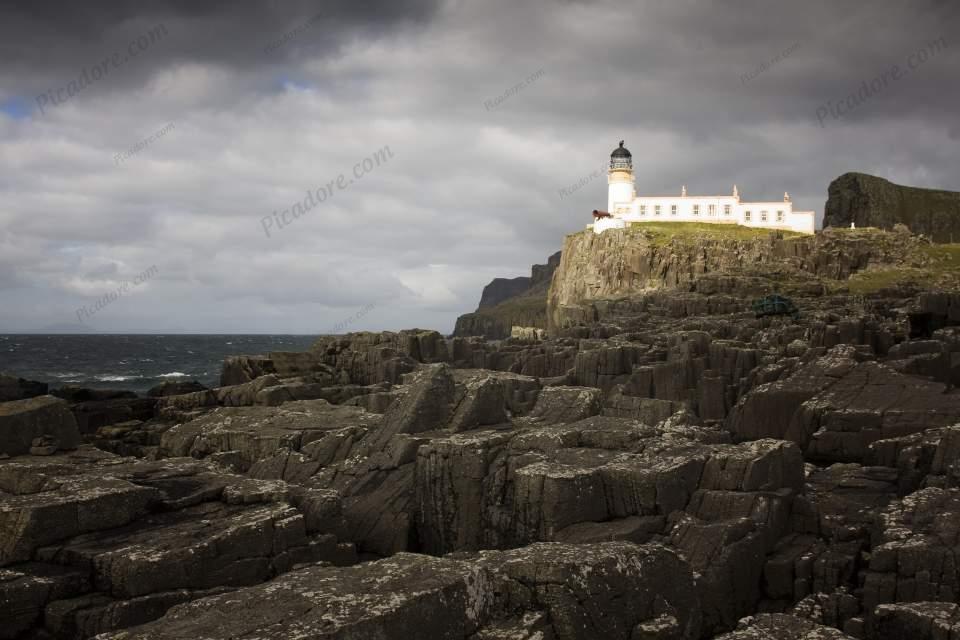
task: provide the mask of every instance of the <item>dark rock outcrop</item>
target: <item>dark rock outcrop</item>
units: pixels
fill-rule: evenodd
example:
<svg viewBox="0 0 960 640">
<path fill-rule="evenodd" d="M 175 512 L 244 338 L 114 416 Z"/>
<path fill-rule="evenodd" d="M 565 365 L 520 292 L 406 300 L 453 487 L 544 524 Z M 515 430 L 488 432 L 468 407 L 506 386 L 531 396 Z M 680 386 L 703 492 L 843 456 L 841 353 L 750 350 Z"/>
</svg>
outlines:
<svg viewBox="0 0 960 640">
<path fill-rule="evenodd" d="M 15 456 L 29 453 L 36 439 L 48 439 L 46 446 L 53 446 L 55 450 L 74 450 L 80 443 L 80 435 L 75 418 L 64 401 L 48 395 L 22 400 L 0 403 L 0 454 Z"/>
<path fill-rule="evenodd" d="M 314 567 L 293 572 L 267 585 L 207 598 L 175 608 L 158 621 L 105 640 L 158 640 L 191 637 L 223 639 L 253 634 L 258 637 L 375 638 L 415 638 L 447 640 L 514 638 L 550 638 L 556 640 L 587 640 L 593 638 L 694 640 L 700 636 L 699 614 L 691 570 L 676 554 L 656 545 L 638 546 L 627 543 L 607 543 L 586 547 L 542 543 L 514 551 L 465 554 L 444 558 L 400 554 L 385 560 L 349 568 Z"/>
<path fill-rule="evenodd" d="M 478 308 L 475 312 L 463 315 L 458 318 L 452 336 L 481 336 L 491 339 L 502 339 L 510 336 L 512 327 L 516 326 L 542 329 L 546 328 L 545 299 L 553 274 L 560 262 L 561 253 L 557 252 L 549 257 L 545 265 L 533 265 L 530 277 L 504 278 L 496 278 L 484 288 Z"/>
<path fill-rule="evenodd" d="M 484 287 L 478 307 L 478 309 L 483 309 L 493 307 L 508 299 L 522 294 L 529 290 L 531 283 L 531 277 L 521 276 L 514 278 L 496 278 Z"/>
<path fill-rule="evenodd" d="M 889 230 L 902 223 L 913 233 L 926 235 L 936 242 L 960 242 L 960 192 L 929 189 L 898 185 L 882 178 L 860 173 L 845 173 L 829 184 L 823 227 L 849 227 L 852 221 L 858 227 L 875 227 Z"/>
<path fill-rule="evenodd" d="M 809 459 L 828 462 L 861 461 L 874 441 L 923 431 L 960 422 L 960 394 L 948 393 L 946 385 L 901 374 L 889 367 L 875 362 L 857 362 L 853 348 L 843 344 L 786 378 L 759 386 L 745 396 L 730 415 L 728 425 L 736 441 L 761 437 L 788 438 L 803 447 Z"/>
<path fill-rule="evenodd" d="M 336 537 L 343 528 L 338 495 L 333 491 L 289 485 L 281 481 L 261 481 L 233 474 L 207 461 L 180 458 L 155 462 L 119 457 L 82 446 L 77 452 L 40 458 L 25 456 L 0 461 L 0 596 L 0 637 L 13 638 L 28 630 L 42 629 L 43 637 L 80 638 L 143 623 L 163 615 L 172 605 L 262 582 L 303 563 L 328 562 L 348 565 L 356 560 L 353 548 Z"/>
<path fill-rule="evenodd" d="M 114 400 L 133 399 L 138 397 L 136 393 L 131 391 L 120 389 L 95 389 L 70 385 L 66 385 L 53 390 L 50 394 L 63 399 L 71 404 L 75 404 L 85 402 L 98 402 Z"/>
<path fill-rule="evenodd" d="M 153 387 L 147 391 L 147 396 L 152 397 L 159 397 L 204 391 L 208 387 L 194 380 L 192 381 L 166 381 Z"/>
<path fill-rule="evenodd" d="M 948 639 L 960 634 L 960 607 L 955 603 L 933 602 L 916 602 L 901 604 L 887 604 L 876 607 L 873 640 L 900 640 L 906 638 L 913 640 L 933 640 Z"/>
<path fill-rule="evenodd" d="M 44 383 L 33 381 L 3 373 L 0 373 L 0 402 L 26 399 L 42 395 L 46 395 L 48 391 L 48 385 Z"/>
<path fill-rule="evenodd" d="M 739 622 L 736 630 L 730 633 L 716 636 L 714 640 L 854 640 L 854 638 L 835 629 L 789 615 L 777 614 L 762 614 L 745 618 Z"/>
</svg>

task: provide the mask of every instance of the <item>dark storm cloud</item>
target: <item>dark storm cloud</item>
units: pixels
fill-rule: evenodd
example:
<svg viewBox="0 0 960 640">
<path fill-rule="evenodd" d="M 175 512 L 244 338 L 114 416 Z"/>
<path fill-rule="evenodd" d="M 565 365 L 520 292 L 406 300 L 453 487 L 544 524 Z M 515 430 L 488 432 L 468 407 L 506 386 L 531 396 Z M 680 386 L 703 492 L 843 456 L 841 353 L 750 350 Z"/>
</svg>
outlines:
<svg viewBox="0 0 960 640">
<path fill-rule="evenodd" d="M 92 320 L 103 331 L 319 331 L 374 305 L 351 329 L 421 326 L 450 330 L 457 314 L 474 309 L 482 286 L 493 277 L 525 275 L 606 204 L 606 175 L 593 176 L 620 138 L 633 151 L 639 193 L 728 193 L 736 182 L 745 199 L 778 199 L 788 190 L 798 208 L 822 212 L 828 182 L 845 171 L 863 171 L 912 185 L 960 189 L 960 162 L 957 156 L 960 51 L 959 2 L 891 0 L 849 2 L 765 0 L 580 1 L 446 0 L 442 2 L 314 3 L 302 2 L 24 3 L 0 10 L 0 331 L 74 321 L 73 312 L 155 264 L 160 274 Z M 45 118 L 23 117 L 39 92 L 64 85 L 84 67 L 122 48 L 160 23 L 167 35 Z M 397 157 L 297 219 L 296 224 L 265 237 L 262 219 L 304 198 L 304 190 L 350 172 L 357 160 L 386 145 Z M 820 105 L 838 102 L 941 36 L 946 44 L 935 56 L 821 128 Z M 117 164 L 116 156 L 151 138 L 130 160 Z"/>
<path fill-rule="evenodd" d="M 425 22 L 436 12 L 438 0 L 282 0 L 251 0 L 237 3 L 224 0 L 132 0 L 67 2 L 50 0 L 27 0 L 0 4 L 0 55 L 3 59 L 0 87 L 18 81 L 21 90 L 34 94 L 65 83 L 87 68 L 116 52 L 125 52 L 129 44 L 148 31 L 163 26 L 167 36 L 120 73 L 115 73 L 103 86 L 123 86 L 144 83 L 153 71 L 178 62 L 220 65 L 244 71 L 289 63 L 293 59 L 328 53 L 350 38 L 362 37 L 375 38 L 395 28 Z M 271 46 L 292 33 L 282 46 Z"/>
</svg>

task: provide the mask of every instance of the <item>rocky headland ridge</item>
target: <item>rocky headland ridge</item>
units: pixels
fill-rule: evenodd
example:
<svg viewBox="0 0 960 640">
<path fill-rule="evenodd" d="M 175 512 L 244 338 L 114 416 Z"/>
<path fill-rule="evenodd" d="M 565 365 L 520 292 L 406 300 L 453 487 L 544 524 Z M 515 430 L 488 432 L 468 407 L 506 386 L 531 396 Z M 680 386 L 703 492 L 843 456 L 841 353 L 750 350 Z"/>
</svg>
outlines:
<svg viewBox="0 0 960 640">
<path fill-rule="evenodd" d="M 938 242 L 960 242 L 960 192 L 899 185 L 880 177 L 862 173 L 850 172 L 840 176 L 829 185 L 824 220 L 824 227 L 848 227 L 852 224 L 862 227 L 874 227 L 888 230 L 899 224 L 905 225 L 915 233 L 923 234 Z"/>
<path fill-rule="evenodd" d="M 940 639 L 960 636 L 960 245 L 937 244 L 904 228 L 829 229 L 812 237 L 694 225 L 664 225 L 568 236 L 542 296 L 520 286 L 487 292 L 481 312 L 525 296 L 540 305 L 542 337 L 485 339 L 487 325 L 464 323 L 453 337 L 427 330 L 322 336 L 309 351 L 230 357 L 223 364 L 220 387 L 166 386 L 145 397 L 77 389 L 55 390 L 8 375 L 0 383 L 0 638 L 274 638 L 544 640 Z M 799 314 L 756 317 L 752 301 L 774 293 L 790 297 Z"/>
</svg>

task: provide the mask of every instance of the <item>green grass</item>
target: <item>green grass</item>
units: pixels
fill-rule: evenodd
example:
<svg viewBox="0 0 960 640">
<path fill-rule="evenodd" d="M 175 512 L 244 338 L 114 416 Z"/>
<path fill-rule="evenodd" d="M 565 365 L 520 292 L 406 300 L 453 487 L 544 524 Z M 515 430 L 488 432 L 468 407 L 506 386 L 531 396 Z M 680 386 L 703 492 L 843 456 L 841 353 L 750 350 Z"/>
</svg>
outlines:
<svg viewBox="0 0 960 640">
<path fill-rule="evenodd" d="M 928 279 L 930 274 L 927 270 L 907 267 L 898 268 L 867 270 L 856 273 L 847 280 L 845 284 L 850 293 L 862 295 L 875 292 L 882 289 L 904 284 L 921 282 Z"/>
<path fill-rule="evenodd" d="M 709 238 L 743 240 L 753 240 L 766 238 L 774 231 L 769 229 L 756 229 L 734 224 L 678 222 L 661 222 L 651 222 L 633 223 L 627 229 L 628 233 L 645 235 L 655 244 L 660 245 L 667 244 L 674 239 L 688 240 L 705 237 Z M 782 231 L 783 237 L 800 237 L 805 234 L 789 231 Z"/>
<path fill-rule="evenodd" d="M 925 288 L 940 288 L 955 289 L 960 283 L 960 244 L 933 244 L 920 247 L 921 266 L 906 266 L 881 269 L 870 269 L 854 274 L 846 283 L 851 293 L 860 294 L 872 293 L 881 289 L 902 284 L 915 284 Z"/>
<path fill-rule="evenodd" d="M 944 269 L 955 270 L 960 269 L 960 244 L 937 244 L 924 246 L 922 250 L 933 262 L 936 267 L 940 269 Z"/>
</svg>

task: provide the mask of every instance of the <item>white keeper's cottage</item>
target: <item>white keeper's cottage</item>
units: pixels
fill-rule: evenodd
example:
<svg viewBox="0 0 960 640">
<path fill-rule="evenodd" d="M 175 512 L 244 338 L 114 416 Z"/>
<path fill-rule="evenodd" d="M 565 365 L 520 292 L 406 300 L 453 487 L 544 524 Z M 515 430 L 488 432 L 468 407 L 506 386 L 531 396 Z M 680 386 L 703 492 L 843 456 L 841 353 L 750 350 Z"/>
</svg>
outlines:
<svg viewBox="0 0 960 640">
<path fill-rule="evenodd" d="M 637 196 L 631 154 L 624 146 L 624 141 L 620 141 L 619 147 L 612 152 L 608 173 L 608 202 L 606 211 L 593 211 L 594 223 L 587 226 L 598 234 L 608 229 L 616 229 L 646 222 L 694 222 L 724 224 L 736 224 L 748 227 L 785 230 L 813 234 L 815 229 L 815 215 L 813 211 L 794 211 L 789 195 L 785 193 L 782 201 L 770 202 L 742 202 L 735 184 L 731 195 L 705 196 L 692 196 L 687 194 L 686 187 L 682 188 L 679 196 Z"/>
</svg>

